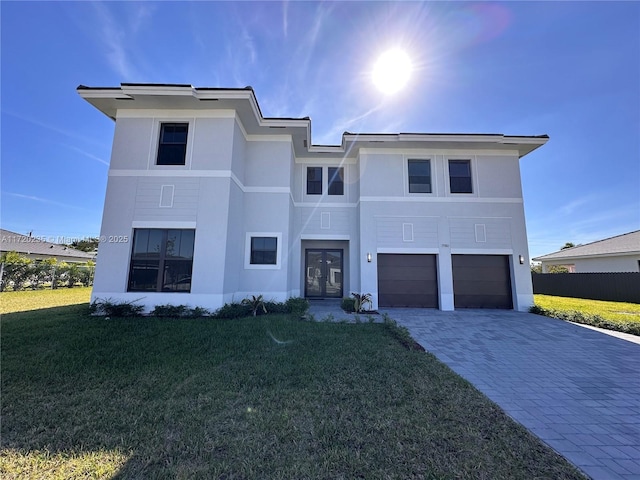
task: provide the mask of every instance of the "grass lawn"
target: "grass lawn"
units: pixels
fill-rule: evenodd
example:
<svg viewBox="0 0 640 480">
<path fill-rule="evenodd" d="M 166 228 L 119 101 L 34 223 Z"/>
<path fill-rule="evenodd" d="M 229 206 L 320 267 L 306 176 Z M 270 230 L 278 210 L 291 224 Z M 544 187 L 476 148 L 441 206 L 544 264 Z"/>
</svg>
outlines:
<svg viewBox="0 0 640 480">
<path fill-rule="evenodd" d="M 0 314 L 40 309 L 61 306 L 86 303 L 90 301 L 92 287 L 84 287 L 64 288 L 65 287 L 54 290 L 46 289 L 32 291 L 0 292 Z"/>
<path fill-rule="evenodd" d="M 237 320 L 105 319 L 88 317 L 86 304 L 7 314 L 2 316 L 2 414 L 0 454 L 0 478 L 224 478 L 228 479 L 279 478 L 451 479 L 456 478 L 524 479 L 539 478 L 570 479 L 583 478 L 571 465 L 513 421 L 473 387 L 427 353 L 404 348 L 384 324 L 346 324 L 302 322 L 281 315 Z"/>
<path fill-rule="evenodd" d="M 588 314 L 597 315 L 609 321 L 620 323 L 631 322 L 636 322 L 640 323 L 640 304 L 594 300 L 562 297 L 543 295 L 534 295 L 534 303 L 544 308 L 560 311 L 577 311 Z"/>
</svg>

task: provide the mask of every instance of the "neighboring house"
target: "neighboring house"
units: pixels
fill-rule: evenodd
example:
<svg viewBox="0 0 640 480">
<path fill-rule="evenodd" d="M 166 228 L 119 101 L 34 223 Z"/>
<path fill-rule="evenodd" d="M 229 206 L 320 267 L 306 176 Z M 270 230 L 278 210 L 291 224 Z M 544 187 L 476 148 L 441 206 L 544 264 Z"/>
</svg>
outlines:
<svg viewBox="0 0 640 480">
<path fill-rule="evenodd" d="M 509 136 L 498 134 L 343 134 L 341 146 L 311 145 L 311 121 L 307 118 L 263 118 L 252 89 L 195 88 L 189 85 L 124 84 L 110 88 L 77 87 L 79 95 L 116 122 L 101 233 L 108 240 L 101 243 L 92 297 L 142 302 L 148 309 L 160 304 L 185 304 L 213 309 L 255 293 L 279 301 L 295 295 L 314 298 L 340 298 L 353 292 L 372 293 L 374 308 L 389 306 L 431 307 L 446 310 L 469 307 L 512 308 L 526 311 L 533 301 L 520 175 L 519 159 L 547 142 L 548 136 Z"/>
<path fill-rule="evenodd" d="M 640 230 L 586 244 L 564 249 L 553 253 L 537 257 L 532 260 L 542 262 L 542 273 L 548 273 L 550 267 L 556 265 L 566 266 L 570 273 L 597 273 L 620 272 L 640 272 Z"/>
<path fill-rule="evenodd" d="M 56 258 L 59 262 L 76 263 L 84 263 L 95 260 L 95 254 L 88 253 L 63 245 L 46 241 L 41 237 L 21 234 L 2 229 L 0 232 L 0 254 L 8 252 L 15 252 L 33 260 L 43 260 L 51 258 Z"/>
</svg>

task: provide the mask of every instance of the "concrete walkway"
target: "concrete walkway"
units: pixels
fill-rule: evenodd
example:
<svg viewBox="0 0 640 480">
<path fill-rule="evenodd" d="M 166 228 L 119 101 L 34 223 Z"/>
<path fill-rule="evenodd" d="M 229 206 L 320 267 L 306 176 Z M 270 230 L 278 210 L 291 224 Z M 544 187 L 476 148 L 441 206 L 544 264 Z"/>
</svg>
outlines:
<svg viewBox="0 0 640 480">
<path fill-rule="evenodd" d="M 451 312 L 411 309 L 380 309 L 400 324 L 408 328 L 414 338 L 426 349 L 498 404 L 511 416 L 595 480 L 640 479 L 640 345 L 567 322 L 526 313 L 490 310 L 486 311 L 470 310 Z"/>
</svg>

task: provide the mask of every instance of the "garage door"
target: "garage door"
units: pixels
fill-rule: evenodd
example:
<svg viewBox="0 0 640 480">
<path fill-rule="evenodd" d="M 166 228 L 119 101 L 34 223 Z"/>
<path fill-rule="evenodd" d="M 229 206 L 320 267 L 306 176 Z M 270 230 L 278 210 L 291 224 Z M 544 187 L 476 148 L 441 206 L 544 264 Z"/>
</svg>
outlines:
<svg viewBox="0 0 640 480">
<path fill-rule="evenodd" d="M 500 308 L 509 309 L 513 308 L 510 276 L 509 257 L 502 255 L 452 255 L 452 260 L 454 291 L 454 308 Z"/>
<path fill-rule="evenodd" d="M 380 306 L 393 307 L 417 307 L 438 308 L 438 290 L 436 268 L 436 255 L 394 254 L 378 254 L 378 302 Z"/>
</svg>

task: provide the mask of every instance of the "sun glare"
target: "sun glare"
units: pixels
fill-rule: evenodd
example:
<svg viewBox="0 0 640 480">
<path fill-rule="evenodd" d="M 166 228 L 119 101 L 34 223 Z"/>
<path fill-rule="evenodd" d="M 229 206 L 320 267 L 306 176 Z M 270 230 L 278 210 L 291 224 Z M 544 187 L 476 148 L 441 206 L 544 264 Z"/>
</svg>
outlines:
<svg viewBox="0 0 640 480">
<path fill-rule="evenodd" d="M 402 89 L 408 82 L 412 69 L 411 60 L 404 50 L 396 49 L 385 51 L 378 59 L 373 70 L 373 82 L 378 89 L 383 93 L 388 94 L 392 94 Z"/>
</svg>

